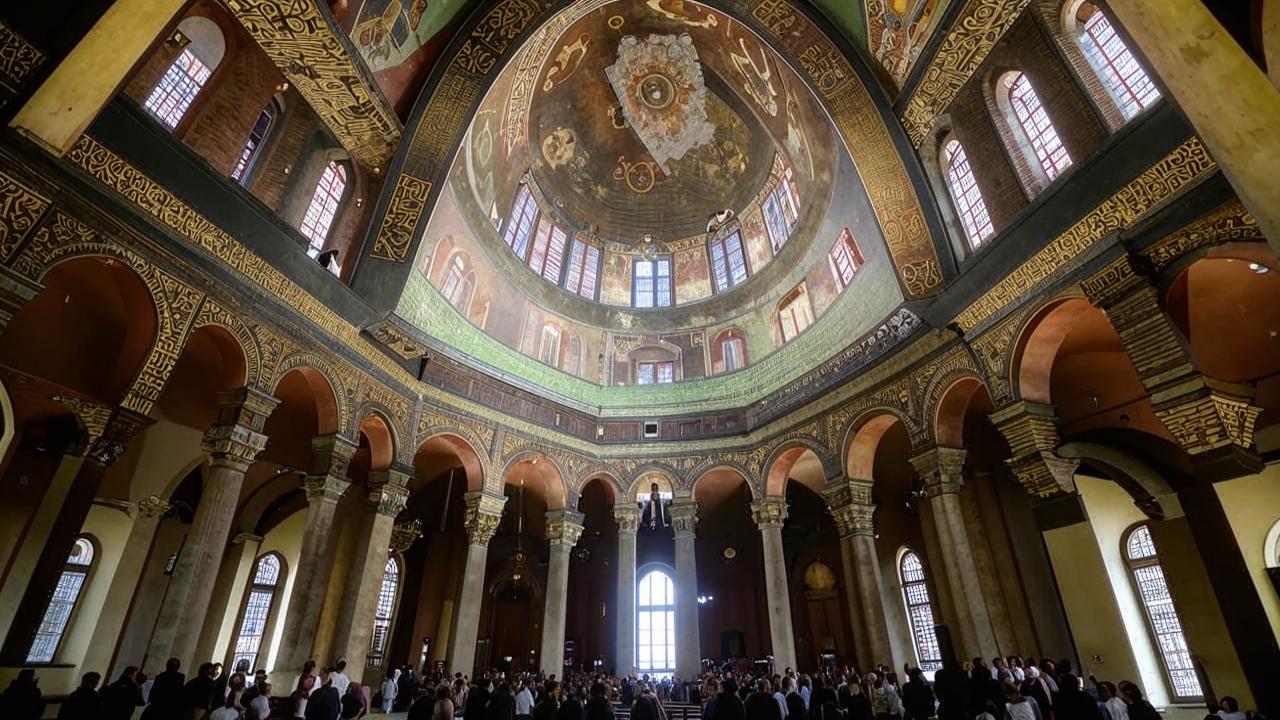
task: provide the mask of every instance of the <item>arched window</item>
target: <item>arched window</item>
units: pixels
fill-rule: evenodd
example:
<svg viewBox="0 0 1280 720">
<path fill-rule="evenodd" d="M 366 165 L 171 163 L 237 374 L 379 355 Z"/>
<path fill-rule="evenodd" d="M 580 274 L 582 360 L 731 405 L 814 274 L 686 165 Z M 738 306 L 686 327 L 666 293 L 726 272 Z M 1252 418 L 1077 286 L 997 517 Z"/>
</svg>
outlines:
<svg viewBox="0 0 1280 720">
<path fill-rule="evenodd" d="M 27 663 L 48 663 L 53 662 L 63 636 L 73 615 L 91 569 L 95 553 L 92 541 L 87 536 L 79 536 L 74 542 L 61 575 L 55 587 L 53 595 L 37 629 L 36 635 L 26 658 Z"/>
<path fill-rule="evenodd" d="M 716 336 L 711 351 L 713 372 L 730 372 L 746 366 L 744 335 L 739 328 L 730 328 L 723 331 Z"/>
<path fill-rule="evenodd" d="M 1082 2 L 1076 11 L 1074 19 L 1078 26 L 1077 36 L 1088 60 L 1127 121 L 1160 98 L 1160 93 L 1155 84 L 1115 30 L 1107 16 L 1091 2 Z"/>
<path fill-rule="evenodd" d="M 566 274 L 564 288 L 569 291 L 589 300 L 594 300 L 596 295 L 596 289 L 601 259 L 601 251 L 599 247 L 584 242 L 576 237 L 573 242 L 569 258 L 569 266 Z"/>
<path fill-rule="evenodd" d="M 538 229 L 528 263 L 530 268 L 550 282 L 559 284 L 567 237 L 564 231 L 544 216 L 539 222 Z"/>
<path fill-rule="evenodd" d="M 377 667 L 381 666 L 385 655 L 398 593 L 400 571 L 397 559 L 392 557 L 387 560 L 378 596 L 370 648 L 367 659 L 369 665 Z"/>
<path fill-rule="evenodd" d="M 970 247 L 976 249 L 994 230 L 993 225 L 963 147 L 958 140 L 952 138 L 945 143 L 943 151 L 947 183 L 955 208 L 961 219 Z"/>
<path fill-rule="evenodd" d="M 255 563 L 253 580 L 241 614 L 231 664 L 232 668 L 240 667 L 243 663 L 252 671 L 259 666 L 259 655 L 266 630 L 283 576 L 283 560 L 279 554 L 273 552 L 261 555 Z"/>
<path fill-rule="evenodd" d="M 783 299 L 778 308 L 778 317 L 783 340 L 784 343 L 789 342 L 797 336 L 813 322 L 813 316 L 805 286 L 802 284 Z"/>
<path fill-rule="evenodd" d="M 902 590 L 920 668 L 927 672 L 934 672 L 942 668 L 941 654 L 935 631 L 935 621 L 923 565 L 918 555 L 913 551 L 908 549 L 901 553 L 899 564 L 899 571 Z"/>
<path fill-rule="evenodd" d="M 229 177 L 243 186 L 247 186 L 250 173 L 275 122 L 279 112 L 277 100 L 273 98 L 261 111 L 245 142 L 241 156 Z"/>
<path fill-rule="evenodd" d="M 345 192 L 347 181 L 347 171 L 344 165 L 336 161 L 329 161 L 316 186 L 310 203 L 301 223 L 300 230 L 309 240 L 308 254 L 313 258 L 317 257 L 322 250 Z"/>
<path fill-rule="evenodd" d="M 798 201 L 794 187 L 790 181 L 790 170 L 788 170 L 778 185 L 765 199 L 763 209 L 765 223 L 774 252 L 780 250 L 789 238 L 798 218 Z"/>
<path fill-rule="evenodd" d="M 556 327 L 549 325 L 543 325 L 539 353 L 539 358 L 543 363 L 553 366 L 559 366 L 560 355 L 561 335 L 560 331 Z"/>
<path fill-rule="evenodd" d="M 1016 120 L 1032 150 L 1040 167 L 1050 182 L 1073 163 L 1069 155 L 1029 79 L 1024 72 L 1007 73 L 1003 78 L 1009 102 Z"/>
<path fill-rule="evenodd" d="M 1149 526 L 1143 523 L 1133 528 L 1123 540 L 1123 549 L 1135 590 L 1143 606 L 1150 630 L 1163 663 L 1176 701 L 1199 700 L 1203 695 L 1176 609 L 1169 590 Z"/>
<path fill-rule="evenodd" d="M 838 290 L 842 290 L 851 282 L 863 259 L 851 233 L 848 228 L 844 228 L 829 252 L 829 265 Z"/>
<path fill-rule="evenodd" d="M 637 668 L 643 673 L 662 675 L 669 674 L 675 669 L 675 631 L 674 624 L 675 606 L 673 581 L 667 573 L 660 570 L 650 570 L 639 581 L 636 606 L 637 610 Z"/>
<path fill-rule="evenodd" d="M 475 275 L 463 254 L 459 252 L 453 256 L 447 267 L 441 288 L 441 292 L 452 306 L 464 314 L 468 314 L 475 282 Z"/>
<path fill-rule="evenodd" d="M 208 18 L 200 16 L 193 16 L 185 19 L 179 24 L 169 42 L 182 43 L 182 50 L 169 66 L 144 103 L 144 107 L 171 130 L 176 128 L 220 62 L 225 52 L 225 39 L 216 23 Z"/>
<path fill-rule="evenodd" d="M 538 211 L 537 205 L 527 184 L 521 184 L 519 189 L 508 220 L 503 239 L 516 255 L 524 260 L 528 251 L 535 221 Z"/>
<path fill-rule="evenodd" d="M 748 275 L 741 234 L 737 229 L 724 237 L 713 239 L 708 243 L 712 265 L 712 272 L 716 293 L 723 292 L 745 281 Z"/>
</svg>

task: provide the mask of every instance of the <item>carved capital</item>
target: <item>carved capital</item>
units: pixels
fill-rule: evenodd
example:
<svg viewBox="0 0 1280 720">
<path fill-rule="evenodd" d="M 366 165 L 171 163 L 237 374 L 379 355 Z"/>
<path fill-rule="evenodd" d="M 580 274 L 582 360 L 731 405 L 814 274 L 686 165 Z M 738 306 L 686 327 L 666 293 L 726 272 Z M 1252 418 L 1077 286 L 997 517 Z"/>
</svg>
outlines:
<svg viewBox="0 0 1280 720">
<path fill-rule="evenodd" d="M 1189 379 L 1167 395 L 1173 396 L 1166 399 L 1152 396 L 1155 413 L 1181 447 L 1193 457 L 1233 446 L 1246 451 L 1252 448 L 1254 425 L 1262 409 L 1252 403 L 1252 390 L 1248 387 L 1218 382 L 1199 376 Z"/>
<path fill-rule="evenodd" d="M 641 512 L 639 507 L 633 502 L 628 502 L 613 506 L 613 515 L 620 534 L 629 534 L 633 535 L 637 533 L 641 517 Z"/>
<path fill-rule="evenodd" d="M 250 387 L 243 387 L 235 390 L 218 392 L 219 416 L 215 425 L 241 425 L 255 432 L 261 433 L 268 418 L 281 401 L 271 395 Z"/>
<path fill-rule="evenodd" d="M 118 461 L 125 451 L 129 442 L 154 422 L 151 418 L 123 407 L 118 407 L 112 414 L 101 434 L 95 438 L 91 436 L 85 455 L 88 460 L 102 466 L 109 466 Z"/>
<path fill-rule="evenodd" d="M 558 545 L 570 548 L 576 544 L 584 530 L 585 515 L 581 513 L 563 509 L 546 512 L 546 530 L 549 542 L 553 547 Z"/>
<path fill-rule="evenodd" d="M 871 494 L 873 481 L 851 478 L 841 478 L 830 482 L 823 492 L 841 537 L 859 535 L 874 536 L 873 518 L 875 507 Z"/>
<path fill-rule="evenodd" d="M 1060 457 L 1056 451 L 1060 442 L 1054 406 L 1027 400 L 1021 400 L 992 412 L 991 419 L 1010 446 L 1012 455 L 1006 462 L 1026 491 L 1035 497 L 1047 497 L 1061 493 L 1075 492 L 1074 474 L 1079 461 Z"/>
<path fill-rule="evenodd" d="M 422 519 L 415 519 L 408 521 L 396 522 L 391 533 L 388 551 L 389 555 L 393 555 L 403 552 L 411 547 L 422 535 Z"/>
<path fill-rule="evenodd" d="M 151 520 L 157 519 L 164 515 L 171 507 L 170 503 L 156 495 L 148 495 L 139 500 L 137 504 L 137 510 L 139 518 Z"/>
<path fill-rule="evenodd" d="M 369 487 L 368 502 L 379 514 L 394 518 L 403 510 L 407 503 L 409 493 L 407 487 L 410 475 L 402 469 L 394 467 L 383 471 L 370 471 L 369 476 Z"/>
<path fill-rule="evenodd" d="M 203 439 L 203 446 L 211 455 L 216 463 L 220 462 L 237 466 L 243 470 L 248 468 L 267 445 L 268 439 L 266 435 L 241 425 L 214 425 L 207 430 Z"/>
<path fill-rule="evenodd" d="M 345 494 L 351 483 L 346 478 L 329 474 L 322 475 L 308 475 L 301 482 L 309 503 L 324 502 L 335 503 Z"/>
<path fill-rule="evenodd" d="M 965 449 L 936 446 L 910 458 L 910 462 L 920 475 L 924 482 L 926 493 L 931 497 L 943 494 L 959 493 L 964 487 L 963 466 L 966 454 Z"/>
<path fill-rule="evenodd" d="M 762 530 L 769 529 L 781 529 L 785 523 L 787 516 L 787 503 L 783 497 L 766 497 L 759 500 L 753 501 L 750 506 L 753 520 L 757 527 Z"/>
<path fill-rule="evenodd" d="M 310 470 L 311 475 L 322 475 L 327 474 L 342 478 L 347 477 L 349 464 L 358 447 L 355 443 L 336 433 L 316 437 L 312 439 L 312 462 Z"/>
<path fill-rule="evenodd" d="M 471 544 L 486 546 L 495 534 L 501 521 L 503 508 L 507 500 L 505 496 L 479 492 L 470 492 L 463 495 L 465 506 L 464 525 Z"/>
<path fill-rule="evenodd" d="M 676 537 L 691 537 L 695 536 L 698 517 L 698 504 L 691 500 L 679 500 L 671 502 L 668 506 L 668 515 Z"/>
</svg>

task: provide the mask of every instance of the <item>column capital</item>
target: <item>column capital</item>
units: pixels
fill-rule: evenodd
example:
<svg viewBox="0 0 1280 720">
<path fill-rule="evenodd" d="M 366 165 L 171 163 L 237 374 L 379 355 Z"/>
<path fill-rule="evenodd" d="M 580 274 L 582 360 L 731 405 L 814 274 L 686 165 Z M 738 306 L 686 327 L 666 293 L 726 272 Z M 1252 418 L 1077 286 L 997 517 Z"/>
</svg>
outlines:
<svg viewBox="0 0 1280 720">
<path fill-rule="evenodd" d="M 422 521 L 418 518 L 395 523 L 392 529 L 388 549 L 388 554 L 393 555 L 403 552 L 413 545 L 422 535 Z"/>
<path fill-rule="evenodd" d="M 407 503 L 409 493 L 407 488 L 409 476 L 402 468 L 393 467 L 386 470 L 369 472 L 369 484 L 368 503 L 379 514 L 394 518 L 403 510 Z"/>
<path fill-rule="evenodd" d="M 137 503 L 137 517 L 144 519 L 151 520 L 157 519 L 164 515 L 169 510 L 171 506 L 169 502 L 158 496 L 153 494 L 141 498 Z"/>
<path fill-rule="evenodd" d="M 873 517 L 876 506 L 872 499 L 872 491 L 873 481 L 846 477 L 841 477 L 829 483 L 823 491 L 831 513 L 841 537 L 862 536 L 874 536 L 874 528 Z"/>
<path fill-rule="evenodd" d="M 698 506 L 696 502 L 690 499 L 672 500 L 668 507 L 668 512 L 676 538 L 691 537 L 695 535 L 698 518 Z"/>
<path fill-rule="evenodd" d="M 1061 457 L 1056 453 L 1060 440 L 1055 406 L 1023 399 L 997 409 L 989 417 L 1009 444 L 1012 456 L 1006 462 L 1025 490 L 1034 497 L 1047 497 L 1059 494 L 1075 492 L 1074 473 L 1080 461 Z"/>
<path fill-rule="evenodd" d="M 342 478 L 347 477 L 349 464 L 357 448 L 356 443 L 337 433 L 316 436 L 312 440 L 312 460 L 309 475 L 316 475 L 330 474 Z"/>
<path fill-rule="evenodd" d="M 584 526 L 585 514 L 566 509 L 548 511 L 546 515 L 547 523 L 546 530 L 549 542 L 553 547 L 558 545 L 570 548 L 576 544 L 585 528 Z"/>
<path fill-rule="evenodd" d="M 44 288 L 41 284 L 22 275 L 10 267 L 0 265 L 0 330 L 4 329 L 12 318 L 22 306 L 34 299 Z M 22 234 L 19 234 L 18 240 L 22 240 Z"/>
<path fill-rule="evenodd" d="M 351 484 L 347 478 L 329 474 L 308 475 L 303 478 L 302 483 L 308 502 L 325 502 L 336 503 L 345 493 Z"/>
<path fill-rule="evenodd" d="M 637 533 L 641 517 L 641 512 L 639 507 L 633 502 L 625 502 L 613 506 L 613 516 L 618 526 L 619 533 L 635 535 Z"/>
<path fill-rule="evenodd" d="M 934 446 L 908 459 L 924 481 L 926 493 L 930 496 L 960 492 L 964 487 L 963 466 L 966 455 L 966 449 Z"/>
<path fill-rule="evenodd" d="M 503 507 L 507 501 L 506 496 L 477 491 L 463 494 L 465 506 L 464 523 L 469 541 L 473 545 L 487 546 L 497 530 L 502 518 Z"/>
<path fill-rule="evenodd" d="M 85 455 L 88 460 L 104 467 L 112 465 L 123 455 L 129 443 L 155 421 L 151 418 L 123 407 L 117 407 L 111 414 L 105 426 L 97 436 L 90 435 Z"/>
<path fill-rule="evenodd" d="M 1262 462 L 1252 450 L 1255 423 L 1262 409 L 1253 403 L 1253 389 L 1246 386 L 1218 381 L 1197 374 L 1162 392 L 1152 394 L 1153 407 L 1156 415 L 1178 443 L 1199 466 L 1208 470 L 1212 479 L 1233 477 L 1262 471 Z"/>
<path fill-rule="evenodd" d="M 215 464 L 223 463 L 245 471 L 266 447 L 268 438 L 263 432 L 266 420 L 280 402 L 277 398 L 252 388 L 244 387 L 218 393 L 219 411 L 218 419 L 205 433 L 203 444 L 213 457 Z"/>
<path fill-rule="evenodd" d="M 782 529 L 788 514 L 787 504 L 785 498 L 773 496 L 767 496 L 758 500 L 751 502 L 750 506 L 754 522 L 760 530 L 773 529 Z"/>
</svg>

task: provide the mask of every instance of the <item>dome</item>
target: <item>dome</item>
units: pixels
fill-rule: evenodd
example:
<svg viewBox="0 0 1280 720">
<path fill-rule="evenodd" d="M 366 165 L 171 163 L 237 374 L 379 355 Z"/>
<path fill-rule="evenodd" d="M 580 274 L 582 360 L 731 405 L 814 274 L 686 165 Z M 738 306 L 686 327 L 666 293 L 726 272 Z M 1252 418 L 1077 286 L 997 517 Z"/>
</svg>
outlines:
<svg viewBox="0 0 1280 720">
<path fill-rule="evenodd" d="M 416 268 L 397 313 L 430 336 L 467 347 L 461 353 L 538 385 L 608 406 L 619 387 L 705 380 L 752 367 L 776 355 L 762 370 L 770 384 L 793 378 L 879 326 L 904 300 L 878 218 L 843 134 L 792 58 L 733 15 L 686 0 L 581 1 L 561 10 L 532 32 L 496 76 L 472 115 L 419 245 Z M 704 385 L 706 397 L 741 403 L 762 378 L 736 378 L 747 387 L 725 400 L 725 383 Z M 593 390 L 530 366 L 530 359 L 607 391 Z"/>
</svg>

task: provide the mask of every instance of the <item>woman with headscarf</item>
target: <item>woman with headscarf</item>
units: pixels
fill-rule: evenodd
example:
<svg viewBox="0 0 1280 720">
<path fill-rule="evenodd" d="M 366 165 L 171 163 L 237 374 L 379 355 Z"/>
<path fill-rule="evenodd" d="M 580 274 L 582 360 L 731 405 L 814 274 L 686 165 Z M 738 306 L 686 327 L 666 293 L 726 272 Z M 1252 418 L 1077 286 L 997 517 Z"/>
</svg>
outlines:
<svg viewBox="0 0 1280 720">
<path fill-rule="evenodd" d="M 353 720 L 363 717 L 368 714 L 368 701 L 359 682 L 353 681 L 348 685 L 346 694 L 342 697 L 340 717 L 344 720 Z"/>
<path fill-rule="evenodd" d="M 384 713 L 391 713 L 399 688 L 398 682 L 401 674 L 401 669 L 394 669 L 391 674 L 387 676 L 381 688 L 381 706 Z"/>
</svg>

